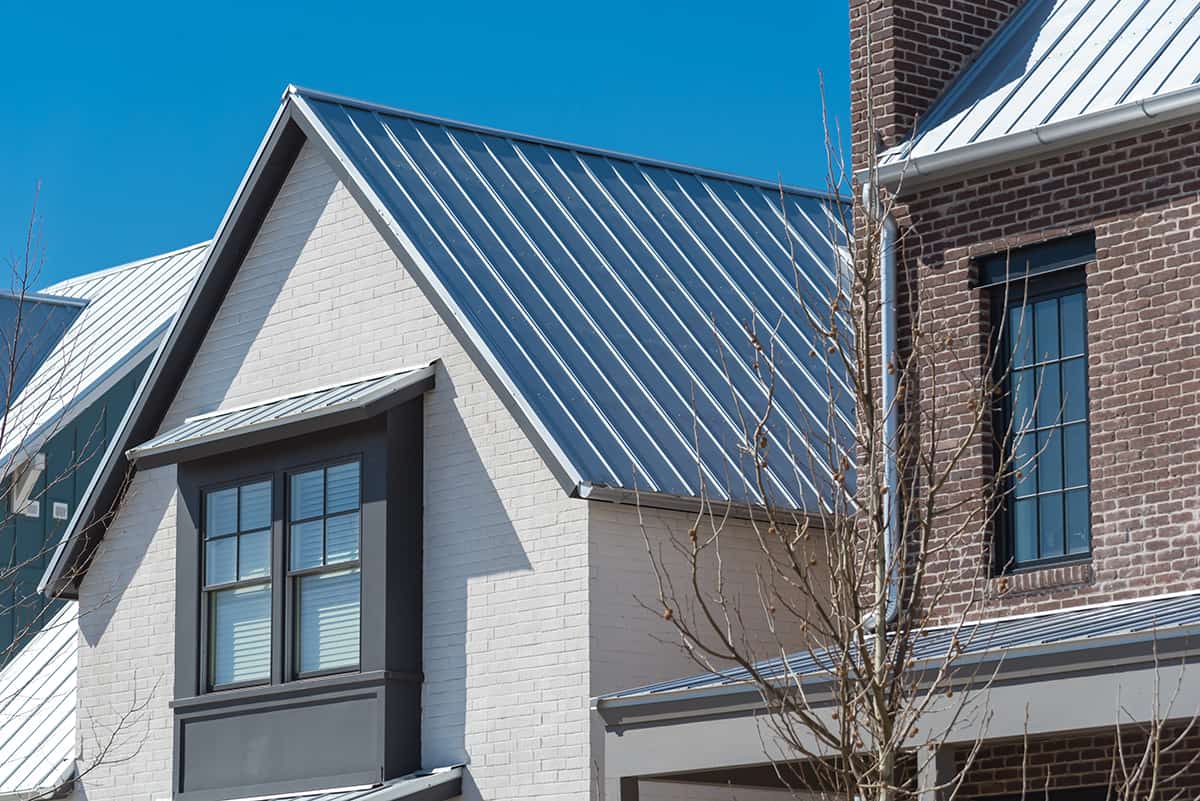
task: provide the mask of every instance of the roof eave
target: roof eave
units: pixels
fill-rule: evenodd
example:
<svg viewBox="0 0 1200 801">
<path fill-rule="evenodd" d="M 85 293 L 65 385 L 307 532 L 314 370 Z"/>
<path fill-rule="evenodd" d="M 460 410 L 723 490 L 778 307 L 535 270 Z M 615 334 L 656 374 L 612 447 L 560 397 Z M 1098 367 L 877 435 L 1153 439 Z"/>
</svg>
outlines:
<svg viewBox="0 0 1200 801">
<path fill-rule="evenodd" d="M 862 184 L 874 179 L 878 184 L 899 194 L 936 185 L 952 179 L 985 172 L 1016 163 L 1027 162 L 1049 154 L 1174 123 L 1200 117 L 1200 84 L 1101 111 L 1035 127 L 1031 129 L 949 150 L 916 157 L 905 157 L 877 167 L 873 177 L 869 168 L 858 171 L 854 177 Z"/>
</svg>

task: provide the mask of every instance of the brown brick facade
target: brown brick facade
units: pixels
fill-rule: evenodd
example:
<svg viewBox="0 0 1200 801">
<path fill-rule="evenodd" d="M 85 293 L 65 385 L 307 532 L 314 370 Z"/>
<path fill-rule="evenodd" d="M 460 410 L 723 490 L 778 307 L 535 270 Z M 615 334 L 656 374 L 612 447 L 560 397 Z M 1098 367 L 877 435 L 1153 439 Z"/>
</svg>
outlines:
<svg viewBox="0 0 1200 801">
<path fill-rule="evenodd" d="M 1146 750 L 1146 737 L 1134 730 L 1122 731 L 1120 752 L 1113 732 L 1084 733 L 1064 738 L 986 744 L 974 757 L 956 798 L 980 798 L 1024 794 L 1028 801 L 1044 800 L 1046 792 L 1115 787 L 1120 788 Z M 1146 779 L 1158 778 L 1156 798 L 1186 801 L 1200 798 L 1200 764 L 1191 764 L 1200 749 L 1200 732 L 1195 728 L 1177 727 L 1165 730 L 1159 742 L 1175 744 L 1160 754 L 1156 778 L 1150 771 L 1142 774 Z M 1148 780 L 1133 789 L 1130 798 L 1144 798 L 1149 795 Z M 958 771 L 964 768 L 966 752 L 958 754 Z M 1102 790 L 1099 799 L 1106 799 Z"/>
<path fill-rule="evenodd" d="M 972 257 L 1070 232 L 1095 230 L 1098 257 L 1087 273 L 1093 559 L 1088 564 L 987 581 L 988 615 L 1008 614 L 1200 588 L 1200 123 L 1151 133 L 924 190 L 904 204 L 901 223 L 906 232 L 904 255 L 925 320 L 933 320 L 954 343 L 951 357 L 963 372 L 961 381 L 943 386 L 938 402 L 948 444 L 962 434 L 970 418 L 968 376 L 983 373 L 989 320 L 987 291 L 972 288 Z M 988 542 L 960 542 L 934 566 L 936 581 L 954 588 L 946 603 L 964 603 L 980 594 L 975 580 Z M 991 467 L 990 431 L 977 436 L 971 456 L 947 504 L 977 498 Z M 947 532 L 959 518 L 947 517 L 943 525 Z"/>
</svg>

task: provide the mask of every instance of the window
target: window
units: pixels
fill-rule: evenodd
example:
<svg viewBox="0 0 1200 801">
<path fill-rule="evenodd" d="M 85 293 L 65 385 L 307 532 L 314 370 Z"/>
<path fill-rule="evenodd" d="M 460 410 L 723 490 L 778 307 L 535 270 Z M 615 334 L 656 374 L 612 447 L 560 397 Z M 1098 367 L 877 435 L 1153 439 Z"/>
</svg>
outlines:
<svg viewBox="0 0 1200 801">
<path fill-rule="evenodd" d="M 998 333 L 1004 389 L 997 430 L 1011 460 L 1008 467 L 1011 475 L 1001 522 L 1002 539 L 998 553 L 1001 568 L 1019 568 L 1087 556 L 1090 551 L 1090 522 L 1086 332 L 1086 299 L 1083 270 L 1075 267 L 1032 276 L 1000 285 L 994 310 L 1005 329 Z"/>
<path fill-rule="evenodd" d="M 359 662 L 360 618 L 360 573 L 359 562 L 361 519 L 360 462 L 352 461 L 291 474 L 288 513 L 290 551 L 289 566 L 294 601 L 295 669 L 298 676 L 356 668 Z"/>
<path fill-rule="evenodd" d="M 271 529 L 272 481 L 266 480 L 205 492 L 203 511 L 203 586 L 209 623 L 209 674 L 211 686 L 217 687 L 269 681 L 271 666 Z"/>
</svg>

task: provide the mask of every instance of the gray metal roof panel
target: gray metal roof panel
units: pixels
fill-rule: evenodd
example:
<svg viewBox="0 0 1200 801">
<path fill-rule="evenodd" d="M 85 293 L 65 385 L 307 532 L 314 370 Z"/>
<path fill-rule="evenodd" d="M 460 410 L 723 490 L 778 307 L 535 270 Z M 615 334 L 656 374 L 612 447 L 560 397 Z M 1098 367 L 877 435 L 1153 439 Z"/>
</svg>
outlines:
<svg viewBox="0 0 1200 801">
<path fill-rule="evenodd" d="M 68 778 L 74 767 L 75 748 L 78 628 L 76 603 L 66 603 L 0 670 L 0 795 L 45 792 L 56 788 Z"/>
<path fill-rule="evenodd" d="M 835 405 L 839 442 L 849 436 L 854 407 L 840 373 L 829 375 L 823 347 L 808 323 L 805 307 L 827 316 L 846 240 L 836 199 L 751 181 L 296 91 L 377 196 L 472 328 L 584 483 L 686 496 L 761 502 L 747 461 L 738 455 L 742 416 L 766 403 L 745 330 L 756 325 L 761 336 L 777 328 L 773 343 L 779 371 L 772 448 L 781 456 L 770 469 L 770 501 L 801 508 L 828 494 L 829 406 Z"/>
<path fill-rule="evenodd" d="M 1158 634 L 1166 637 L 1184 628 L 1200 625 L 1200 592 L 1061 610 L 929 629 L 913 641 L 912 663 L 938 659 L 944 656 L 953 639 L 961 647 L 960 657 L 999 657 L 1009 649 L 1043 646 L 1081 645 L 1117 635 Z M 607 700 L 687 690 L 709 689 L 748 682 L 750 673 L 740 668 L 706 673 L 657 683 L 606 695 Z M 834 667 L 835 655 L 828 651 L 815 649 L 791 654 L 786 659 L 774 658 L 761 661 L 755 667 L 765 678 L 817 675 Z"/>
<path fill-rule="evenodd" d="M 70 415 L 90 401 L 99 387 L 131 366 L 136 357 L 154 344 L 183 302 L 203 262 L 207 242 L 180 250 L 69 279 L 47 288 L 45 292 L 87 301 L 84 307 L 7 410 L 6 434 L 0 449 L 0 462 L 6 462 L 19 448 L 33 446 L 70 420 Z"/>
<path fill-rule="evenodd" d="M 1020 8 L 919 123 L 913 137 L 882 155 L 884 165 L 967 147 L 1089 114 L 1099 113 L 1200 84 L 1200 6 L 1192 0 L 1030 0 Z"/>
<path fill-rule="evenodd" d="M 416 772 L 372 786 L 314 791 L 276 796 L 259 796 L 252 799 L 231 799 L 231 801 L 329 801 L 400 801 L 407 798 L 416 801 L 431 801 L 456 797 L 461 793 L 462 765 L 456 765 Z"/>
<path fill-rule="evenodd" d="M 251 430 L 255 431 L 358 407 L 363 407 L 431 378 L 435 369 L 431 364 L 414 367 L 408 367 L 385 374 L 310 390 L 280 398 L 262 401 L 252 405 L 212 413 L 192 418 L 129 450 L 129 457 L 134 460 L 150 455 L 171 452 L 209 441 L 236 437 Z"/>
</svg>

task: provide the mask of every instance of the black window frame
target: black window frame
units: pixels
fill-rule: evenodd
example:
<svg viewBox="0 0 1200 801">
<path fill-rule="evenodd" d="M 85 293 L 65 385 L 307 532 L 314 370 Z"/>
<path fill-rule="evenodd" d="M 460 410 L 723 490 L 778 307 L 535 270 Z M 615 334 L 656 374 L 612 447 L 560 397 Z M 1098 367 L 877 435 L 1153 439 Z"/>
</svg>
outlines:
<svg viewBox="0 0 1200 801">
<path fill-rule="evenodd" d="M 993 378 L 1001 391 L 993 409 L 993 459 L 997 472 L 1005 463 L 1005 449 L 1014 445 L 1006 440 L 1013 414 L 1010 362 L 1010 323 L 1014 310 L 1029 309 L 1027 320 L 1032 325 L 1034 304 L 1040 301 L 1079 294 L 1083 302 L 1082 354 L 1068 359 L 1082 358 L 1084 374 L 1083 419 L 1075 423 L 1065 423 L 1061 418 L 1053 425 L 1032 427 L 1029 433 L 1053 429 L 1061 433 L 1068 426 L 1082 422 L 1085 427 L 1085 481 L 1080 487 L 1087 489 L 1087 550 L 1070 553 L 1065 486 L 1044 493 L 1035 489 L 1032 498 L 1055 492 L 1063 496 L 1063 554 L 1045 557 L 1040 556 L 1041 533 L 1038 529 L 1039 558 L 1017 562 L 1016 557 L 1015 513 L 1016 487 L 1013 474 L 1020 466 L 1009 463 L 996 512 L 992 571 L 999 576 L 1091 561 L 1093 552 L 1093 508 L 1091 464 L 1091 424 L 1087 286 L 1086 265 L 1095 261 L 1093 234 L 1081 234 L 1076 236 L 991 257 L 981 260 L 983 288 L 990 293 L 991 333 L 989 339 L 990 353 L 996 354 Z M 1035 373 L 1040 365 L 1063 362 L 1060 349 L 1059 358 L 1042 361 L 1036 356 L 1027 367 Z M 1064 473 L 1067 460 L 1064 447 L 1062 462 Z M 1013 425 L 1011 434 L 1015 435 L 1018 426 Z"/>
<path fill-rule="evenodd" d="M 362 667 L 363 635 L 361 618 L 362 612 L 362 554 L 364 534 L 363 503 L 363 476 L 364 454 L 356 452 L 341 456 L 284 468 L 282 472 L 284 483 L 282 500 L 285 556 L 284 623 L 287 627 L 284 650 L 286 660 L 285 679 L 298 680 L 360 672 Z M 300 623 L 299 584 L 301 579 L 308 576 L 351 570 L 357 571 L 359 587 L 359 629 L 358 658 L 354 664 L 321 670 L 303 671 L 300 666 Z M 291 567 L 292 525 L 316 520 L 326 520 L 330 517 L 348 516 L 350 512 L 327 514 L 328 468 L 356 462 L 359 466 L 357 505 L 353 513 L 358 516 L 358 528 L 357 559 L 299 569 Z M 291 482 L 295 475 L 319 470 L 323 471 L 322 515 L 296 520 L 291 520 Z M 327 542 L 327 530 L 323 525 L 322 536 L 322 555 L 324 559 Z"/>
<path fill-rule="evenodd" d="M 260 471 L 235 478 L 200 486 L 197 507 L 199 511 L 198 550 L 197 554 L 200 622 L 200 670 L 202 686 L 205 692 L 220 692 L 271 685 L 274 671 L 274 650 L 270 642 L 275 636 L 276 623 L 275 578 L 277 573 L 275 556 L 276 552 L 275 478 L 273 474 Z M 269 588 L 271 610 L 268 647 L 269 653 L 268 669 L 266 678 L 219 684 L 215 683 L 212 613 L 213 597 L 217 592 L 264 584 Z M 240 538 L 243 533 L 251 533 L 263 529 L 252 529 L 247 532 L 240 531 L 240 488 L 264 482 L 270 483 L 272 509 L 269 533 L 268 575 L 244 579 L 236 579 L 240 564 Z M 235 557 L 235 580 L 211 585 L 207 584 L 208 548 L 207 496 L 229 489 L 238 489 L 238 526 L 233 534 L 217 536 L 213 539 L 234 538 L 236 543 Z"/>
</svg>

